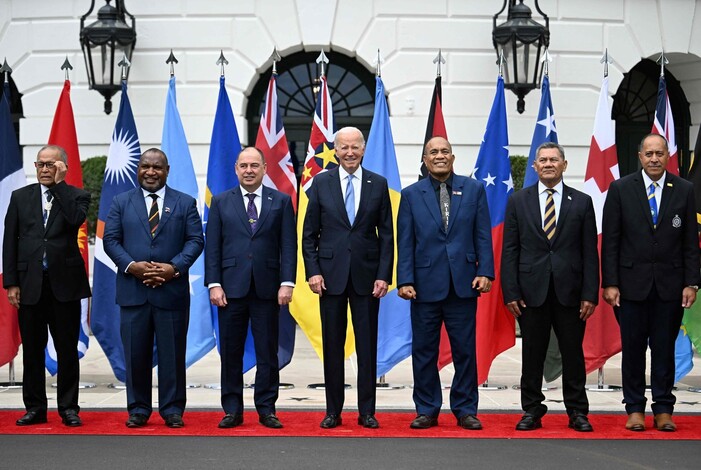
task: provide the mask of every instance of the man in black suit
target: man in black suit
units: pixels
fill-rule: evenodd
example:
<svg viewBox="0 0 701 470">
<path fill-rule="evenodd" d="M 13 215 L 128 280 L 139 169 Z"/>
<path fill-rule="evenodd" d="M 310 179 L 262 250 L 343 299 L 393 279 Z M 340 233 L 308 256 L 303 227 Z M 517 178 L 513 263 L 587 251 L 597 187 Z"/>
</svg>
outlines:
<svg viewBox="0 0 701 470">
<path fill-rule="evenodd" d="M 4 288 L 8 291 L 9 304 L 19 309 L 18 319 L 23 346 L 23 398 L 27 413 L 16 422 L 18 426 L 47 423 L 47 399 L 45 390 L 44 351 L 47 344 L 47 325 L 53 338 L 58 358 L 58 382 L 57 397 L 58 411 L 65 426 L 80 426 L 82 422 L 78 414 L 79 364 L 77 348 L 80 330 L 81 300 L 91 295 L 82 255 L 78 246 L 78 231 L 85 220 L 90 200 L 90 193 L 66 184 L 64 180 L 68 170 L 66 150 L 54 145 L 48 145 L 39 150 L 35 164 L 38 182 L 12 192 L 5 222 L 3 253 Z"/>
<path fill-rule="evenodd" d="M 587 418 L 589 407 L 585 389 L 586 373 L 582 344 L 587 320 L 593 313 L 598 300 L 599 280 L 598 238 L 593 203 L 589 196 L 564 184 L 562 176 L 567 167 L 564 149 L 556 143 L 546 142 L 538 147 L 533 165 L 540 182 L 513 194 L 507 204 L 505 219 L 501 266 L 503 295 L 506 306 L 520 323 L 523 346 L 522 354 L 521 399 L 524 414 L 515 429 L 522 432 L 541 428 L 541 418 L 547 411 L 541 389 L 544 364 L 552 328 L 557 336 L 563 365 L 563 398 L 569 418 L 569 427 L 577 431 L 588 432 L 593 430 Z"/>
<path fill-rule="evenodd" d="M 120 194 L 113 199 L 105 225 L 103 240 L 105 251 L 117 266 L 116 301 L 120 307 L 120 331 L 125 354 L 128 419 L 125 426 L 132 428 L 144 427 L 152 412 L 152 364 L 154 337 L 157 345 L 158 361 L 158 396 L 159 412 L 168 427 L 179 428 L 184 426 L 182 417 L 186 403 L 186 384 L 185 369 L 186 339 L 189 321 L 190 291 L 188 270 L 203 250 L 204 240 L 201 221 L 194 198 L 165 185 L 170 168 L 166 155 L 158 148 L 150 148 L 142 154 L 137 167 L 138 187 Z"/>
<path fill-rule="evenodd" d="M 335 134 L 334 147 L 340 166 L 315 177 L 309 193 L 309 200 L 303 228 L 302 247 L 306 274 L 311 290 L 319 295 L 321 316 L 327 413 L 321 424 L 322 428 L 334 428 L 342 423 L 341 415 L 344 398 L 344 350 L 348 304 L 350 304 L 358 362 L 358 392 L 359 424 L 367 428 L 379 428 L 375 415 L 376 393 L 377 339 L 379 300 L 385 295 L 392 280 L 394 249 L 392 214 L 387 182 L 385 178 L 360 167 L 365 148 L 365 142 L 362 134 L 357 128 L 345 127 Z"/>
<path fill-rule="evenodd" d="M 218 307 L 221 364 L 222 406 L 226 414 L 219 424 L 219 428 L 231 428 L 243 424 L 243 356 L 249 321 L 251 326 L 256 354 L 256 371 L 254 399 L 260 423 L 269 428 L 283 428 L 275 412 L 275 404 L 278 397 L 279 381 L 278 351 L 279 333 L 279 308 L 291 301 L 296 276 L 297 240 L 294 212 L 290 196 L 262 185 L 266 165 L 263 153 L 255 147 L 247 147 L 237 156 L 236 171 L 240 185 L 212 198 L 207 226 L 205 256 L 205 283 L 209 288 L 211 302 Z"/>
<path fill-rule="evenodd" d="M 676 399 L 672 392 L 675 374 L 675 342 L 679 332 L 684 308 L 690 308 L 694 302 L 701 280 L 694 189 L 691 183 L 665 171 L 670 157 L 667 141 L 662 135 L 650 134 L 642 139 L 637 156 L 643 169 L 610 184 L 603 212 L 602 281 L 604 299 L 613 306 L 620 325 L 622 345 L 622 380 L 625 409 L 628 415 L 626 428 L 633 431 L 644 431 L 646 350 L 649 344 L 651 352 L 651 381 L 654 427 L 661 431 L 674 432 L 676 428 L 672 415 Z"/>
</svg>

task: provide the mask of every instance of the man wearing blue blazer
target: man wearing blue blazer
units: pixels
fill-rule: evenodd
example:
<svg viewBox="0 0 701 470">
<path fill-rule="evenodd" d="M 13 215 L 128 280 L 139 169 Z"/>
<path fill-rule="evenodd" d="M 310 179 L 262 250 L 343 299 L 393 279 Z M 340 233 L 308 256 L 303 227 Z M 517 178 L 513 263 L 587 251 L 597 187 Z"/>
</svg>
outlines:
<svg viewBox="0 0 701 470">
<path fill-rule="evenodd" d="M 351 311 L 358 362 L 358 424 L 366 428 L 379 428 L 379 423 L 375 417 L 378 320 L 380 298 L 385 295 L 392 280 L 394 253 L 392 214 L 387 179 L 361 167 L 361 163 L 365 150 L 365 142 L 361 131 L 353 127 L 344 127 L 337 132 L 334 139 L 334 149 L 339 162 L 339 167 L 317 175 L 309 192 L 309 201 L 303 229 L 302 248 L 307 279 L 311 290 L 319 296 L 323 343 L 326 414 L 320 425 L 325 430 L 342 424 L 341 414 L 344 400 L 344 350 L 349 304 Z"/>
<path fill-rule="evenodd" d="M 278 346 L 279 334 L 279 307 L 291 301 L 296 274 L 297 242 L 294 212 L 290 196 L 262 185 L 266 165 L 263 153 L 255 147 L 247 147 L 237 157 L 236 170 L 240 185 L 212 198 L 207 226 L 205 257 L 205 283 L 209 288 L 211 302 L 218 307 L 221 365 L 221 403 L 226 414 L 219 424 L 219 428 L 231 428 L 243 424 L 243 356 L 249 321 L 251 326 L 256 354 L 256 369 L 254 400 L 261 424 L 272 429 L 282 428 L 282 424 L 274 412 L 279 388 Z"/>
<path fill-rule="evenodd" d="M 169 167 L 166 155 L 160 149 L 152 148 L 142 154 L 136 171 L 140 187 L 118 195 L 113 199 L 105 227 L 103 239 L 105 251 L 117 266 L 116 301 L 120 306 L 120 327 L 126 362 L 128 413 L 127 427 L 140 427 L 145 426 L 152 411 L 152 363 L 154 335 L 158 351 L 158 390 L 159 412 L 168 427 L 177 428 L 184 426 L 182 418 L 186 402 L 185 358 L 190 299 L 188 270 L 203 250 L 204 240 L 201 220 L 193 197 L 166 186 Z"/>
<path fill-rule="evenodd" d="M 430 175 L 402 190 L 397 225 L 398 245 L 397 281 L 400 297 L 411 301 L 412 341 L 412 359 L 414 382 L 413 398 L 418 413 L 410 427 L 416 429 L 425 429 L 436 425 L 442 402 L 440 379 L 437 367 L 441 326 L 445 324 L 450 341 L 455 371 L 450 393 L 450 406 L 459 426 L 471 430 L 483 429 L 477 417 L 478 394 L 475 333 L 477 296 L 490 291 L 494 270 L 490 219 L 485 189 L 480 182 L 453 173 L 454 156 L 449 142 L 441 137 L 434 137 L 427 142 L 422 157 Z"/>
</svg>

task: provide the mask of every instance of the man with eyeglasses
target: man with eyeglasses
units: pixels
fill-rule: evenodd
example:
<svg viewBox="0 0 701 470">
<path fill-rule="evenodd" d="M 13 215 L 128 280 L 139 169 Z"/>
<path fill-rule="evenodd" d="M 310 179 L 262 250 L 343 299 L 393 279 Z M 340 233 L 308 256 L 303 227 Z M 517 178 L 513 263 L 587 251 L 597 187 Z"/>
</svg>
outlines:
<svg viewBox="0 0 701 470">
<path fill-rule="evenodd" d="M 64 425 L 74 427 L 83 424 L 78 414 L 79 364 L 77 347 L 79 338 L 82 298 L 90 297 L 90 288 L 83 260 L 78 244 L 78 231 L 85 220 L 91 197 L 87 191 L 66 184 L 65 179 L 68 169 L 66 151 L 59 146 L 48 145 L 39 150 L 35 164 L 38 182 L 12 192 L 5 220 L 3 251 L 3 287 L 7 289 L 9 304 L 19 309 L 18 317 L 23 349 L 23 399 L 27 413 L 15 422 L 19 426 L 47 423 L 47 403 L 44 367 L 45 357 L 44 351 L 48 341 L 47 328 L 51 332 L 58 359 L 57 407 Z"/>
</svg>

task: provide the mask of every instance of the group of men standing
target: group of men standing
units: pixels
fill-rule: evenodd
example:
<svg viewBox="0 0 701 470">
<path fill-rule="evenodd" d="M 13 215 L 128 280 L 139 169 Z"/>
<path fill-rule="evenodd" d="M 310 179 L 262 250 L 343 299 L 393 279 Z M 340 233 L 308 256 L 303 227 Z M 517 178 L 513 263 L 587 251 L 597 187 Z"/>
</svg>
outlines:
<svg viewBox="0 0 701 470">
<path fill-rule="evenodd" d="M 159 412 L 168 427 L 182 427 L 185 404 L 185 354 L 189 309 L 188 269 L 205 249 L 205 280 L 212 304 L 219 308 L 223 429 L 243 424 L 243 351 L 249 321 L 253 335 L 257 365 L 254 400 L 262 426 L 282 428 L 275 406 L 279 387 L 278 349 L 278 307 L 290 303 L 296 281 L 297 235 L 291 197 L 261 184 L 267 168 L 262 151 L 248 146 L 238 155 L 235 169 L 240 185 L 212 198 L 205 243 L 195 199 L 166 185 L 169 167 L 166 155 L 155 147 L 144 152 L 137 167 L 138 187 L 115 197 L 105 224 L 103 247 L 117 267 L 116 301 L 120 307 L 120 329 L 126 357 L 128 427 L 143 427 L 152 413 L 151 374 L 154 338 L 158 346 Z M 478 296 L 489 293 L 495 274 L 490 220 L 485 187 L 476 180 L 453 173 L 454 151 L 446 138 L 434 137 L 425 144 L 423 159 L 430 175 L 402 190 L 397 223 L 397 284 L 399 296 L 411 301 L 413 394 L 417 415 L 410 428 L 436 427 L 443 399 L 437 365 L 441 327 L 447 329 L 455 369 L 449 403 L 459 427 L 479 431 L 475 327 Z M 622 377 L 628 430 L 645 430 L 645 351 L 651 346 L 654 426 L 661 431 L 673 431 L 674 344 L 684 309 L 693 305 L 700 280 L 693 185 L 665 171 L 669 157 L 666 139 L 650 134 L 641 141 L 639 154 L 642 170 L 612 183 L 604 208 L 602 258 L 603 296 L 614 308 L 620 324 L 623 348 Z M 501 267 L 504 303 L 520 324 L 523 344 L 521 399 L 524 413 L 515 429 L 523 431 L 538 429 L 547 410 L 541 389 L 544 361 L 552 328 L 557 336 L 563 361 L 563 396 L 571 429 L 592 432 L 585 388 L 586 371 L 582 346 L 586 323 L 598 302 L 600 281 L 596 221 L 592 199 L 562 182 L 567 163 L 563 147 L 548 142 L 538 148 L 534 165 L 540 182 L 511 196 L 506 209 Z M 326 415 L 319 426 L 329 429 L 341 425 L 344 399 L 344 344 L 350 305 L 358 362 L 358 425 L 377 429 L 375 389 L 379 303 L 393 281 L 394 241 L 392 211 L 386 178 L 361 167 L 366 144 L 360 130 L 348 126 L 336 132 L 334 146 L 339 166 L 313 178 L 301 241 L 308 287 L 319 296 L 324 363 Z M 19 309 L 19 323 L 24 346 L 24 414 L 18 426 L 46 422 L 47 405 L 43 367 L 48 325 L 56 345 L 59 366 L 58 410 L 66 426 L 79 426 L 77 341 L 81 299 L 90 294 L 76 233 L 86 216 L 90 194 L 65 184 L 66 154 L 59 146 L 41 148 L 36 163 L 38 183 L 13 192 L 7 212 L 3 252 L 4 283 L 11 304 Z"/>
</svg>

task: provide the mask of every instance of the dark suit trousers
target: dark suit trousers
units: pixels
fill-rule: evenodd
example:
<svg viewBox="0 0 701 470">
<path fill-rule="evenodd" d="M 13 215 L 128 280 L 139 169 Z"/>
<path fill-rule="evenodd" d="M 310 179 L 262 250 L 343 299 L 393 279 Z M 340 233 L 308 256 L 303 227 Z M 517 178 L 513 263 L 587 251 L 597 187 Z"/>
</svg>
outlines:
<svg viewBox="0 0 701 470">
<path fill-rule="evenodd" d="M 622 369 L 623 401 L 627 413 L 644 412 L 646 403 L 645 387 L 646 352 L 649 343 L 651 353 L 651 372 L 652 410 L 654 414 L 665 413 L 672 413 L 676 399 L 672 392 L 675 374 L 675 344 L 679 331 L 683 314 L 681 299 L 673 301 L 664 301 L 659 298 L 654 285 L 645 301 L 633 301 L 621 299 L 620 306 L 616 311 L 620 326 L 622 345 Z"/>
<path fill-rule="evenodd" d="M 453 379 L 450 392 L 450 408 L 457 418 L 477 414 L 478 400 L 475 331 L 477 298 L 459 298 L 455 293 L 451 282 L 451 287 L 447 298 L 437 302 L 423 302 L 411 301 L 411 317 L 413 337 L 412 344 L 412 359 L 414 386 L 413 397 L 417 413 L 435 417 L 440 413 L 442 402 L 442 394 L 438 366 L 439 347 L 441 327 L 444 322 L 450 342 L 455 373 Z"/>
<path fill-rule="evenodd" d="M 138 413 L 150 416 L 152 409 L 152 375 L 154 336 L 156 341 L 158 358 L 158 391 L 159 413 L 163 418 L 172 414 L 183 414 L 186 403 L 186 384 L 185 365 L 186 341 L 189 318 L 189 304 L 182 310 L 166 310 L 148 304 L 134 307 L 120 307 L 120 330 L 125 353 L 126 371 L 127 407 L 130 415 Z"/>
<path fill-rule="evenodd" d="M 379 300 L 371 295 L 358 295 L 353 288 L 350 278 L 345 292 L 340 295 L 323 294 L 320 298 L 320 311 L 321 315 L 324 377 L 325 381 L 326 409 L 328 414 L 341 415 L 344 402 L 344 383 L 345 379 L 344 364 L 344 350 L 347 326 L 347 310 L 350 305 L 358 365 L 357 385 L 358 389 L 358 407 L 360 415 L 375 414 L 376 401 L 377 341 Z"/>
<path fill-rule="evenodd" d="M 520 383 L 522 408 L 526 412 L 541 418 L 547 411 L 547 407 L 543 403 L 545 397 L 542 392 L 543 371 L 552 327 L 558 340 L 563 366 L 563 398 L 568 415 L 576 411 L 588 415 L 589 405 L 585 389 L 586 379 L 586 370 L 582 344 L 587 323 L 580 319 L 579 306 L 569 307 L 560 304 L 555 294 L 552 279 L 545 302 L 542 306 L 522 309 L 522 314 L 518 320 L 521 328 L 522 344 L 522 374 Z"/>
<path fill-rule="evenodd" d="M 256 370 L 254 394 L 254 400 L 257 411 L 261 416 L 275 413 L 275 404 L 278 398 L 279 384 L 278 348 L 279 334 L 279 306 L 276 299 L 271 300 L 261 299 L 255 294 L 253 283 L 247 297 L 236 299 L 227 297 L 227 306 L 218 308 L 221 364 L 221 383 L 222 387 L 221 402 L 226 414 L 240 414 L 244 412 L 243 397 L 243 360 L 245 343 L 250 320 L 256 356 Z"/>
<path fill-rule="evenodd" d="M 58 370 L 57 387 L 57 403 L 59 413 L 62 417 L 66 410 L 80 411 L 78 404 L 79 386 L 79 363 L 77 347 L 79 338 L 81 311 L 80 301 L 59 302 L 54 298 L 48 276 L 44 274 L 40 301 L 34 305 L 20 305 L 18 319 L 23 348 L 23 399 L 27 411 L 47 411 L 45 371 L 45 349 L 48 339 L 47 324 L 52 336 L 57 355 Z"/>
</svg>

